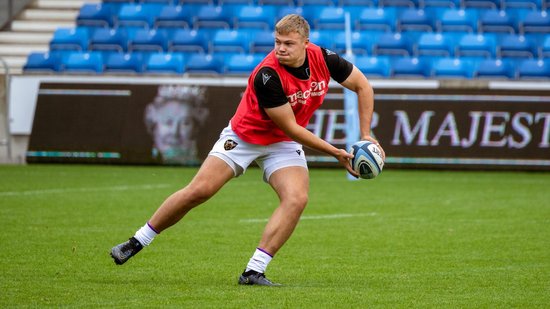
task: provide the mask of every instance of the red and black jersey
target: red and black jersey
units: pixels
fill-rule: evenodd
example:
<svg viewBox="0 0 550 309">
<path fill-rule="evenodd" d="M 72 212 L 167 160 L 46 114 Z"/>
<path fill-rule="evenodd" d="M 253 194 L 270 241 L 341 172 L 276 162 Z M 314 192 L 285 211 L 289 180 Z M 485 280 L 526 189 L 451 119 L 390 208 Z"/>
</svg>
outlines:
<svg viewBox="0 0 550 309">
<path fill-rule="evenodd" d="M 248 80 L 248 85 L 235 114 L 231 120 L 232 129 L 240 138 L 247 142 L 262 145 L 267 145 L 278 142 L 291 140 L 267 115 L 259 104 L 254 83 L 260 70 L 267 68 L 273 70 L 280 81 L 282 89 L 287 101 L 292 106 L 298 125 L 306 127 L 315 110 L 321 105 L 328 90 L 328 86 L 331 76 L 323 53 L 320 47 L 310 43 L 306 49 L 308 65 L 309 78 L 300 78 L 294 75 L 280 64 L 273 51 L 256 67 Z M 268 83 L 274 76 L 269 74 L 269 70 L 263 70 L 261 77 L 264 84 Z"/>
</svg>

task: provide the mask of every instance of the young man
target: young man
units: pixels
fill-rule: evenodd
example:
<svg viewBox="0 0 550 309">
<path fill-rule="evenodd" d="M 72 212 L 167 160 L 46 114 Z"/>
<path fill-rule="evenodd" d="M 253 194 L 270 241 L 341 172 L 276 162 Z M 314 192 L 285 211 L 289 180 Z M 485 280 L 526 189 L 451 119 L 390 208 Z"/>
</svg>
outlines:
<svg viewBox="0 0 550 309">
<path fill-rule="evenodd" d="M 280 199 L 280 204 L 269 219 L 257 248 L 239 279 L 238 284 L 276 286 L 264 274 L 269 262 L 292 234 L 308 201 L 309 179 L 307 165 L 302 145 L 334 156 L 352 175 L 357 176 L 348 160 L 353 156 L 343 149 L 338 149 L 318 137 L 305 128 L 314 112 L 322 104 L 331 77 L 345 87 L 357 93 L 361 139 L 377 142 L 370 136 L 370 126 L 373 109 L 373 90 L 365 76 L 353 65 L 329 50 L 321 48 L 309 42 L 309 24 L 302 17 L 292 14 L 284 17 L 275 26 L 275 49 L 258 65 L 250 76 L 246 90 L 235 114 L 193 179 L 187 186 L 168 197 L 145 225 L 128 241 L 114 247 L 111 252 L 116 264 L 122 264 L 150 243 L 156 235 L 176 223 L 192 209 L 209 199 L 229 180 L 242 174 L 253 160 L 264 170 L 264 180 L 270 184 Z"/>
</svg>

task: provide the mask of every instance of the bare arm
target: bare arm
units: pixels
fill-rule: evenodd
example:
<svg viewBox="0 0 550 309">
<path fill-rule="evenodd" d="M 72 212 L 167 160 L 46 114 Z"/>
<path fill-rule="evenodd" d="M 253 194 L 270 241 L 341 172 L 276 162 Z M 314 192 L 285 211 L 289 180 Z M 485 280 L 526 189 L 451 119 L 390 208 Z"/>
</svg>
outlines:
<svg viewBox="0 0 550 309">
<path fill-rule="evenodd" d="M 352 168 L 348 160 L 353 157 L 353 156 L 343 149 L 338 149 L 320 138 L 305 128 L 297 124 L 293 111 L 289 103 L 277 107 L 264 109 L 267 114 L 278 127 L 289 137 L 295 141 L 305 146 L 328 154 L 335 157 L 339 162 L 343 166 L 353 175 L 357 177 L 358 175 Z"/>
<path fill-rule="evenodd" d="M 378 141 L 371 136 L 371 122 L 374 109 L 374 92 L 372 87 L 367 79 L 359 69 L 354 66 L 351 74 L 341 85 L 353 91 L 357 94 L 358 102 L 358 108 L 360 128 L 360 136 L 361 140 L 368 140 L 376 144 L 382 150 L 383 156 L 385 159 L 385 154 Z"/>
</svg>

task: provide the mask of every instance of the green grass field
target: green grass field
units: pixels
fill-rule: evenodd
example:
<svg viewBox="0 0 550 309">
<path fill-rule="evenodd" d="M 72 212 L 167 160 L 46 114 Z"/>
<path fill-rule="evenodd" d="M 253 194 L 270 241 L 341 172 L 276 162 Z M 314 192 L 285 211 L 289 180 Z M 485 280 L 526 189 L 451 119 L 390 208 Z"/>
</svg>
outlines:
<svg viewBox="0 0 550 309">
<path fill-rule="evenodd" d="M 190 168 L 55 165 L 0 166 L 0 307 L 81 307 L 284 308 L 549 308 L 550 301 L 550 173 L 386 170 L 376 181 L 348 181 L 343 171 L 332 169 L 312 169 L 310 202 L 294 235 L 270 264 L 267 272 L 269 279 L 286 285 L 281 288 L 239 286 L 236 281 L 257 244 L 266 219 L 277 205 L 276 195 L 261 180 L 260 170 L 253 169 L 231 182 L 215 197 L 158 237 L 153 244 L 123 266 L 116 266 L 109 256 L 110 247 L 131 237 L 167 196 L 190 180 L 196 170 Z"/>
</svg>

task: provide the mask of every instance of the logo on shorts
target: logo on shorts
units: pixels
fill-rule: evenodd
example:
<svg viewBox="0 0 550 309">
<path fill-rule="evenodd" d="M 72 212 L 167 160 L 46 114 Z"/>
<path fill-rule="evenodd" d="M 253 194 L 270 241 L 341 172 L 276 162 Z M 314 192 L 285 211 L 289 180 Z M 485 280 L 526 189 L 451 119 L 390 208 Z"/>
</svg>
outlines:
<svg viewBox="0 0 550 309">
<path fill-rule="evenodd" d="M 296 153 L 299 155 L 301 155 L 301 150 L 296 150 Z"/>
<path fill-rule="evenodd" d="M 234 149 L 238 144 L 238 143 L 233 140 L 229 139 L 230 140 L 225 141 L 224 145 L 224 149 L 227 151 Z"/>
</svg>

